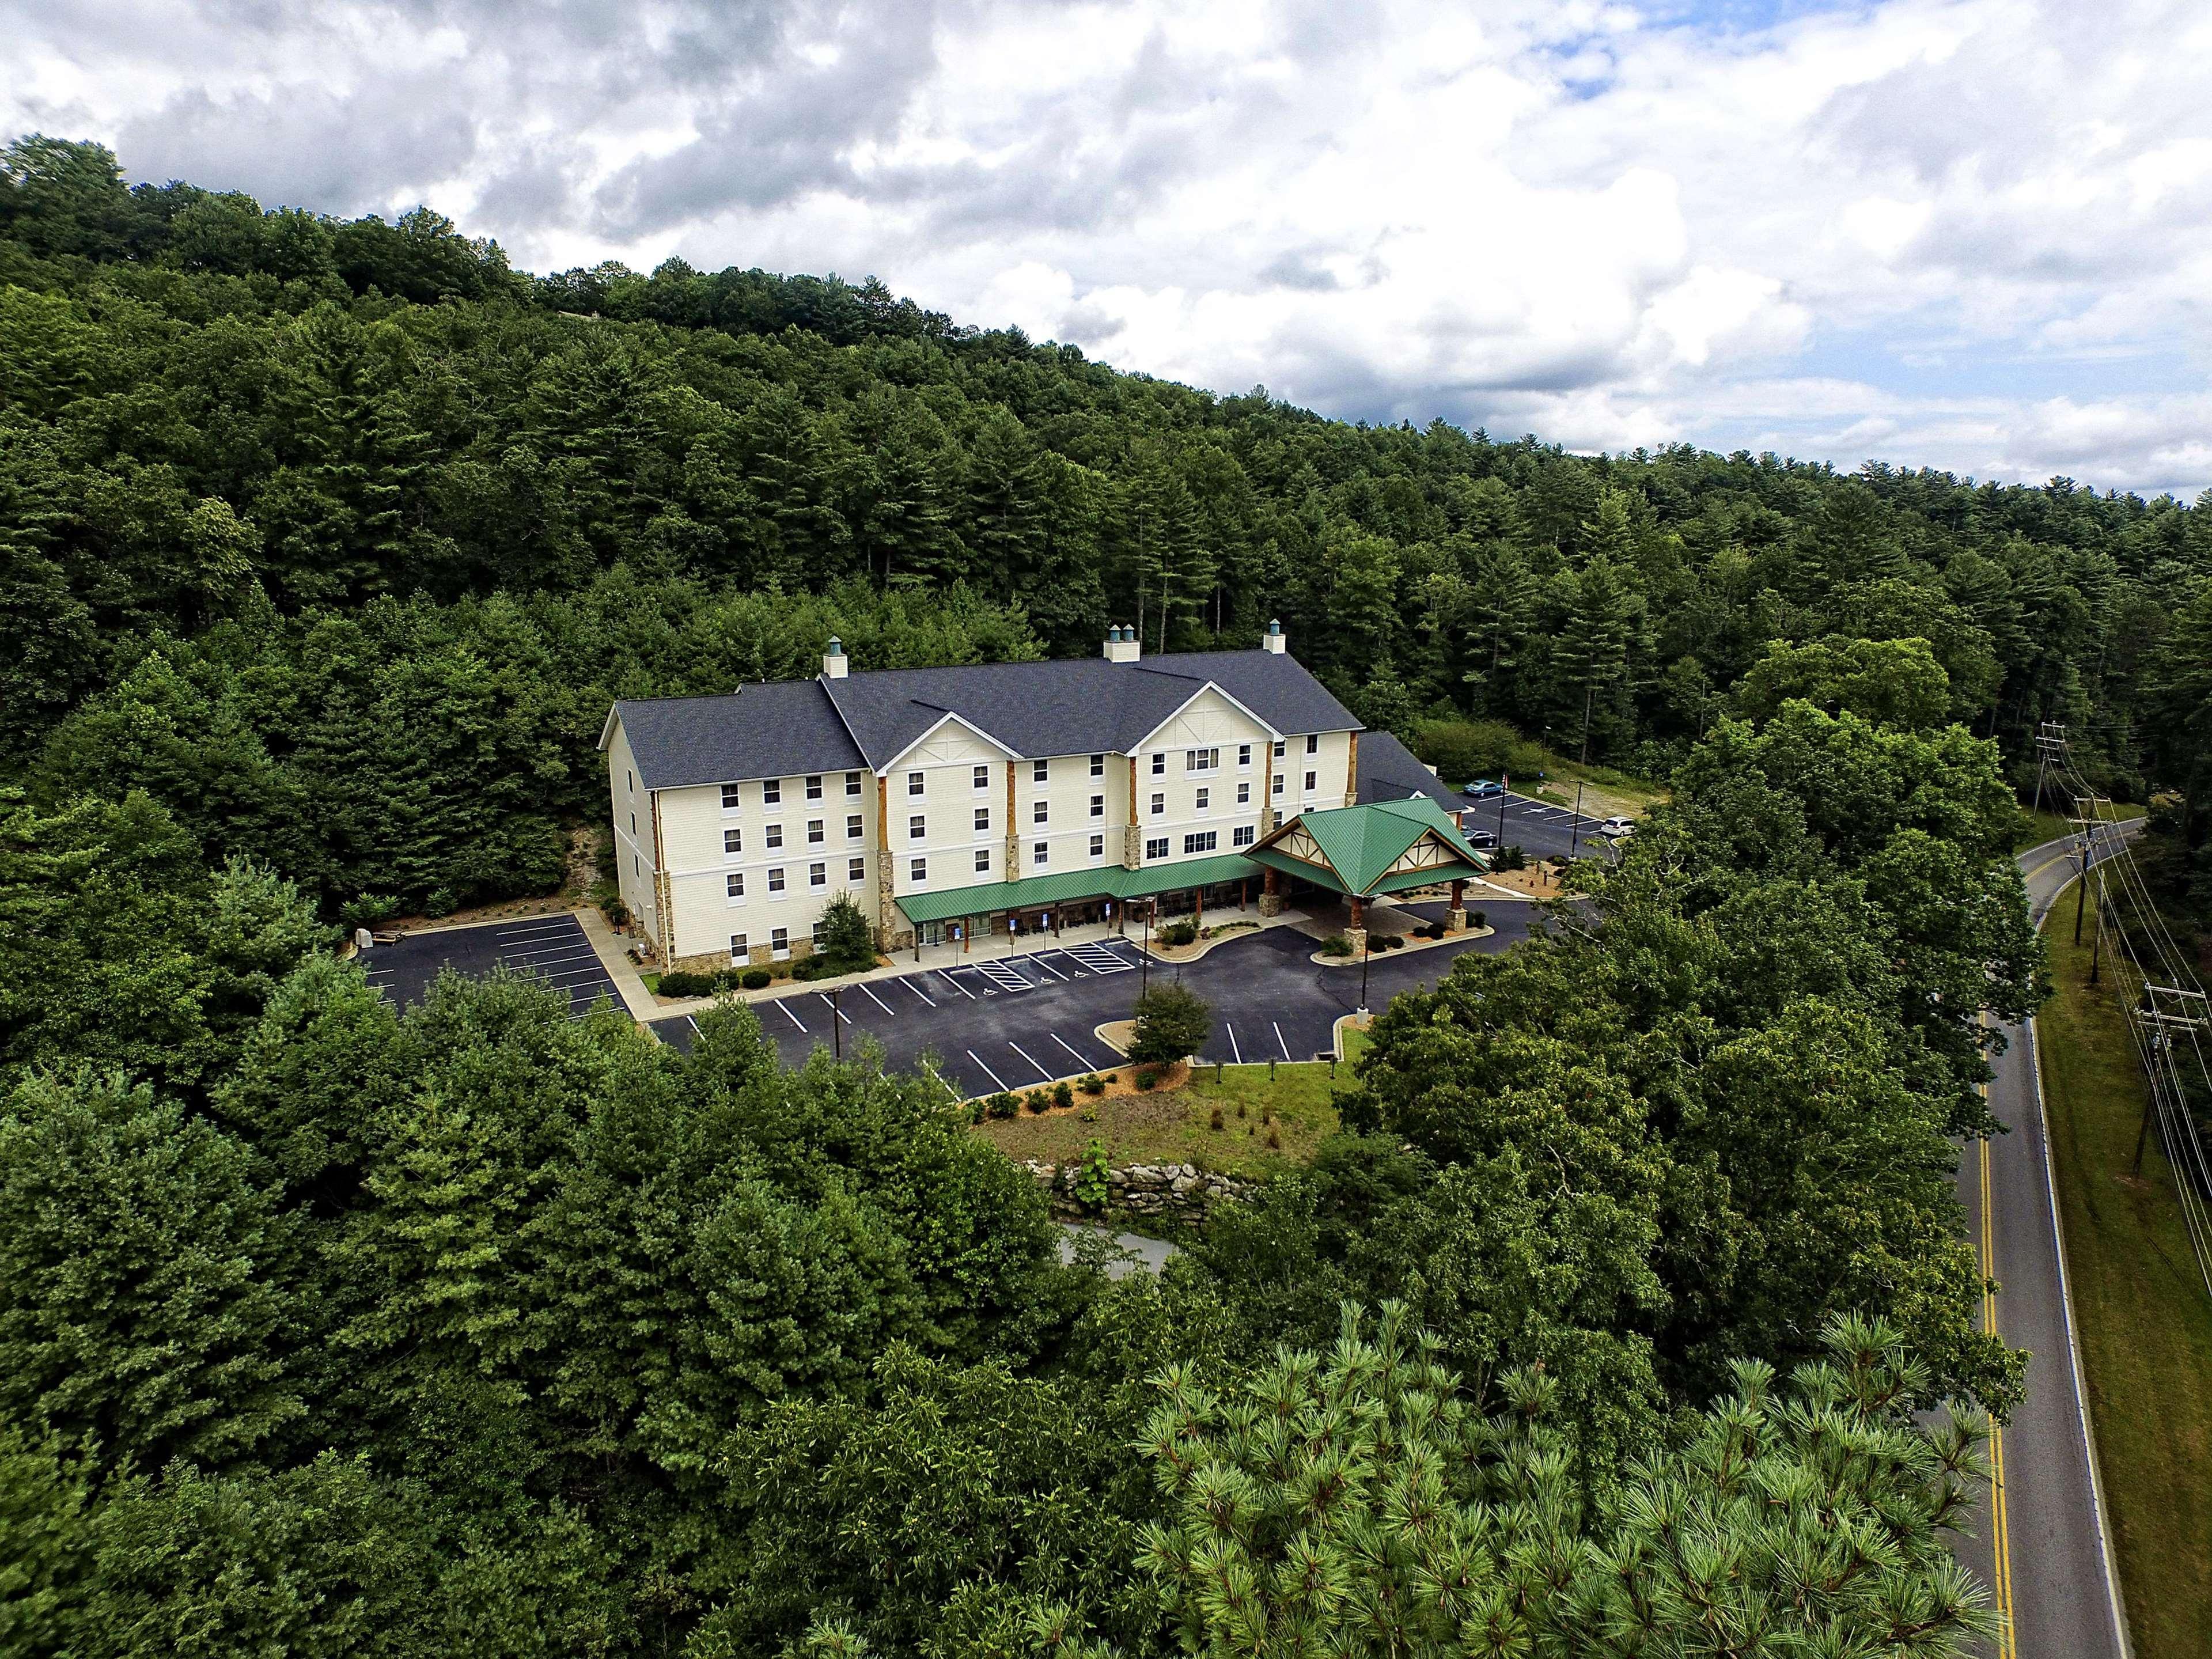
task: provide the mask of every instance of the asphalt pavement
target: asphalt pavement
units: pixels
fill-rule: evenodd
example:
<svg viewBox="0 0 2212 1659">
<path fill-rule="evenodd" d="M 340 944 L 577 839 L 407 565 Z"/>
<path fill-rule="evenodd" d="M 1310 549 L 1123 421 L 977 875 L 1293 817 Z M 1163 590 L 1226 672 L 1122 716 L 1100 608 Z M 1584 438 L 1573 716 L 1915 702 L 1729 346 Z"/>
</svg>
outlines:
<svg viewBox="0 0 2212 1659">
<path fill-rule="evenodd" d="M 2118 1659 L 2124 1654 L 2082 1399 L 2050 1173 L 2033 1021 L 2007 1029 L 2008 1047 L 1996 1060 L 1988 1096 L 1992 1112 L 2010 1133 L 1966 1146 L 1960 1176 L 1960 1191 L 1989 1277 L 2000 1286 L 1990 1305 L 1996 1329 L 2008 1345 L 2029 1352 L 2025 1402 L 1992 1442 L 1993 1492 L 1978 1536 L 1960 1540 L 1959 1553 L 1991 1589 L 2012 1623 L 2012 1639 L 1990 1650 L 1997 1659 Z M 2078 866 L 2056 842 L 2020 854 L 2032 914 L 2039 921 L 2064 893 Z"/>
<path fill-rule="evenodd" d="M 1613 844 L 1597 832 L 1602 818 L 1508 791 L 1504 796 L 1477 801 L 1462 799 L 1463 821 L 1469 830 L 1497 836 L 1498 846 L 1519 845 L 1531 858 L 1610 855 Z"/>
<path fill-rule="evenodd" d="M 568 994 L 572 1017 L 582 1017 L 603 994 L 622 1007 L 621 999 L 575 915 L 565 913 L 410 933 L 393 944 L 374 946 L 359 957 L 368 982 L 401 1006 L 421 1003 L 441 969 L 448 967 L 471 977 L 481 977 L 498 968 L 533 975 Z"/>
<path fill-rule="evenodd" d="M 866 1038 L 878 1043 L 891 1070 L 926 1067 L 963 1098 L 1127 1064 L 1094 1035 L 1097 1026 L 1129 1018 L 1141 986 L 1179 981 L 1206 1000 L 1215 1018 L 1200 1060 L 1240 1064 L 1323 1058 L 1333 1050 L 1335 1021 L 1361 1006 L 1362 972 L 1359 963 L 1323 966 L 1311 960 L 1317 941 L 1294 928 L 1279 927 L 1230 939 L 1196 961 L 1177 965 L 1151 961 L 1129 940 L 1056 948 L 947 969 L 933 969 L 848 986 L 836 995 L 811 991 L 755 1002 L 755 1012 L 787 1064 L 799 1065 L 817 1046 L 842 1047 Z M 1400 990 L 1435 982 L 1460 953 L 1502 951 L 1527 933 L 1532 906 L 1506 900 L 1482 906 L 1495 932 L 1460 944 L 1373 954 L 1366 963 L 1366 1005 L 1378 1011 Z M 687 1016 L 655 1022 L 654 1030 L 672 1043 L 687 1048 L 696 1030 Z M 1426 920 L 1443 913 L 1441 904 L 1400 907 Z"/>
</svg>

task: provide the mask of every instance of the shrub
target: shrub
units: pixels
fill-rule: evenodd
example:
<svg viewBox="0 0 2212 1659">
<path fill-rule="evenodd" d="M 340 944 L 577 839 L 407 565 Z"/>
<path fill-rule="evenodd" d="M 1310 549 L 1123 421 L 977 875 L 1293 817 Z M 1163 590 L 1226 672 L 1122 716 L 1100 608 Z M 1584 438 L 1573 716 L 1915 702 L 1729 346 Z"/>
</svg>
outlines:
<svg viewBox="0 0 2212 1659">
<path fill-rule="evenodd" d="M 662 972 L 659 981 L 659 994 L 667 997 L 676 998 L 712 995 L 718 989 L 718 980 L 715 975 L 681 969 L 671 969 Z"/>
<path fill-rule="evenodd" d="M 753 967 L 744 969 L 738 975 L 739 983 L 744 989 L 756 990 L 766 988 L 772 982 L 772 976 L 769 971 L 764 968 Z"/>
<path fill-rule="evenodd" d="M 1054 1085 L 1052 1091 L 1053 1103 L 1056 1108 L 1066 1109 L 1073 1104 L 1073 1095 L 1070 1085 L 1063 1079 Z"/>
<path fill-rule="evenodd" d="M 1014 1117 L 1019 1109 L 1019 1100 L 1010 1091 L 1001 1091 L 987 1097 L 986 1109 L 989 1116 L 1000 1119 Z"/>
<path fill-rule="evenodd" d="M 1404 948 L 1406 942 L 1404 936 L 1395 935 L 1381 935 L 1376 937 L 1375 943 L 1380 948 L 1387 951 Z"/>
<path fill-rule="evenodd" d="M 1210 1118 L 1210 1130 L 1218 1133 L 1224 1128 L 1224 1115 L 1222 1107 L 1217 1104 L 1212 1109 Z"/>
<path fill-rule="evenodd" d="M 1133 1010 L 1133 1035 L 1128 1052 L 1133 1061 L 1156 1066 L 1170 1065 L 1200 1050 L 1211 1032 L 1211 1008 L 1195 993 L 1176 983 L 1154 987 L 1138 999 Z"/>
<path fill-rule="evenodd" d="M 1029 1090 L 1023 1102 L 1032 1115 L 1041 1115 L 1049 1109 L 1052 1103 L 1050 1095 L 1042 1088 Z"/>
<path fill-rule="evenodd" d="M 1524 870 L 1528 866 L 1528 859 L 1524 850 L 1516 842 L 1501 847 L 1492 853 L 1491 867 L 1497 872 L 1512 872 Z"/>
<path fill-rule="evenodd" d="M 1344 934 L 1335 934 L 1323 940 L 1320 947 L 1322 954 L 1332 957 L 1346 957 L 1353 954 L 1352 947 L 1349 939 Z"/>
<path fill-rule="evenodd" d="M 985 1116 L 986 1106 L 983 1099 L 978 1098 L 969 1103 L 969 1120 L 970 1123 L 981 1123 Z"/>
<path fill-rule="evenodd" d="M 1160 1074 L 1159 1068 L 1150 1066 L 1139 1066 L 1134 1074 L 1135 1085 L 1139 1091 L 1151 1090 L 1158 1081 Z"/>
<path fill-rule="evenodd" d="M 450 887 L 441 887 L 432 891 L 425 902 L 424 913 L 434 919 L 452 915 L 459 906 L 459 900 L 455 890 Z"/>
<path fill-rule="evenodd" d="M 1107 1081 L 1098 1074 L 1094 1073 L 1086 1075 L 1079 1080 L 1077 1085 L 1085 1095 L 1097 1096 L 1103 1094 Z"/>
<path fill-rule="evenodd" d="M 1437 767 L 1441 777 L 1455 787 L 1479 777 L 1498 779 L 1510 774 L 1528 779 L 1540 778 L 1547 757 L 1543 748 L 1501 720 L 1443 720 L 1421 722 L 1414 727 L 1410 745 L 1421 760 Z"/>
<path fill-rule="evenodd" d="M 823 913 L 817 956 L 833 965 L 823 971 L 836 974 L 864 970 L 875 963 L 873 930 L 866 915 L 849 894 L 841 893 L 832 899 Z"/>
<path fill-rule="evenodd" d="M 1079 1201 L 1091 1208 L 1103 1207 L 1110 1195 L 1110 1165 L 1102 1142 L 1095 1138 L 1087 1142 L 1073 1182 L 1073 1193 Z"/>
<path fill-rule="evenodd" d="M 1162 945 L 1172 947 L 1186 946 L 1195 942 L 1198 933 L 1196 924 L 1186 919 L 1168 924 L 1158 930 L 1157 937 Z"/>
<path fill-rule="evenodd" d="M 1480 909 L 1472 909 L 1468 912 L 1468 924 L 1470 929 L 1480 929 L 1486 926 L 1486 918 L 1485 912 Z"/>
</svg>

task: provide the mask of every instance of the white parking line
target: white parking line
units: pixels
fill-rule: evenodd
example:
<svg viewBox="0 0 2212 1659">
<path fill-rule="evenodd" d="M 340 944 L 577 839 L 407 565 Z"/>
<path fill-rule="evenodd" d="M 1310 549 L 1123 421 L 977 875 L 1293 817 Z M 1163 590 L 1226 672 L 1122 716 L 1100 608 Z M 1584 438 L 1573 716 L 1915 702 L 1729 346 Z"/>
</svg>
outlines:
<svg viewBox="0 0 2212 1659">
<path fill-rule="evenodd" d="M 787 1018 L 803 1033 L 808 1030 L 791 1011 L 786 1001 L 781 1000 L 774 1000 L 774 1006 L 785 1013 Z"/>
<path fill-rule="evenodd" d="M 975 994 L 961 985 L 945 970 L 935 970 L 952 988 L 970 1000 L 975 1000 Z"/>
<path fill-rule="evenodd" d="M 1280 1030 L 1279 1023 L 1270 1022 L 1276 1036 L 1284 1060 L 1287 1061 L 1291 1058 L 1290 1050 Z"/>
<path fill-rule="evenodd" d="M 700 1037 L 701 1034 L 696 1017 L 686 1015 L 684 1018 L 686 1023 L 690 1026 L 695 1041 Z"/>
<path fill-rule="evenodd" d="M 928 1006 L 933 1007 L 938 1006 L 935 1001 L 921 991 L 915 978 L 902 978 L 897 982 L 903 985 Z"/>
<path fill-rule="evenodd" d="M 542 953 L 526 951 L 501 951 L 496 959 L 511 965 L 531 964 L 541 965 L 583 960 L 597 960 L 597 953 L 586 945 L 577 948 L 548 951 Z"/>
<path fill-rule="evenodd" d="M 1017 1043 L 1009 1041 L 1008 1047 L 1012 1048 L 1032 1066 L 1038 1070 L 1041 1080 L 1049 1081 L 1052 1074 Z"/>
<path fill-rule="evenodd" d="M 869 988 L 865 983 L 859 987 L 866 996 L 888 1015 L 896 1017 L 894 1011 Z"/>
<path fill-rule="evenodd" d="M 1045 973 L 1048 973 L 1065 982 L 1069 980 L 1069 975 L 1054 968 L 1039 955 L 1033 955 L 1024 959 Z"/>
<path fill-rule="evenodd" d="M 849 1025 L 852 1022 L 850 1018 L 843 1014 L 842 1011 L 827 994 L 817 993 L 817 997 L 828 1006 L 839 1020 Z"/>
<path fill-rule="evenodd" d="M 495 933 L 495 943 L 504 945 L 513 943 L 528 944 L 532 942 L 571 938 L 581 939 L 580 930 L 572 925 L 543 927 L 525 930 L 500 931 Z"/>
<path fill-rule="evenodd" d="M 973 1060 L 988 1075 L 1001 1091 L 1006 1091 L 1007 1086 L 1002 1079 L 975 1054 L 975 1051 L 970 1049 L 965 1051 Z"/>
<path fill-rule="evenodd" d="M 1232 1024 L 1224 1021 L 1224 1027 L 1231 1042 L 1235 1062 L 1241 1066 L 1243 1062 L 1242 1058 L 1241 1048 L 1237 1042 Z"/>
<path fill-rule="evenodd" d="M 1096 1070 L 1095 1066 L 1079 1052 L 1057 1036 L 1057 1032 L 1048 1032 L 1048 1036 L 1065 1051 L 1088 1070 Z"/>
<path fill-rule="evenodd" d="M 918 1061 L 921 1069 L 940 1085 L 945 1087 L 952 1101 L 957 1104 L 962 1098 L 958 1091 L 939 1073 L 930 1066 L 925 1058 Z"/>
</svg>

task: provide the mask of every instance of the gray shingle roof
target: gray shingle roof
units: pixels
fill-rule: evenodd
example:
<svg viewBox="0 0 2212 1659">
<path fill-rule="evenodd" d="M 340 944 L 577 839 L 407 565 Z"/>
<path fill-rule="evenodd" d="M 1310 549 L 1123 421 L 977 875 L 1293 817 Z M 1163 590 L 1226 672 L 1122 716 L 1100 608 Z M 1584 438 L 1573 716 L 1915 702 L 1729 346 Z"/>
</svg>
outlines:
<svg viewBox="0 0 2212 1659">
<path fill-rule="evenodd" d="M 1360 730 L 1358 720 L 1288 653 L 1251 651 L 1172 653 L 1126 665 L 1096 658 L 855 673 L 844 679 L 757 684 L 729 696 L 620 702 L 615 706 L 647 787 L 657 788 L 885 765 L 951 712 L 1026 757 L 1130 750 L 1210 681 L 1279 732 Z"/>
<path fill-rule="evenodd" d="M 1368 731 L 1360 738 L 1358 762 L 1357 800 L 1360 804 L 1409 798 L 1416 794 L 1425 795 L 1455 814 L 1468 804 L 1437 780 L 1398 738 L 1388 731 Z"/>
</svg>

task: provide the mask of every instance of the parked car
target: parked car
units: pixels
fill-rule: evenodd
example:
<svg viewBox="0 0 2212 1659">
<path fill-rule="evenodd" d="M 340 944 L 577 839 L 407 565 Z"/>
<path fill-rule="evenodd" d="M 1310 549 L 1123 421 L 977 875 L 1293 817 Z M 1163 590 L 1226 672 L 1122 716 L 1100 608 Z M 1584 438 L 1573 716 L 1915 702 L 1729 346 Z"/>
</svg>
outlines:
<svg viewBox="0 0 2212 1659">
<path fill-rule="evenodd" d="M 1494 830 L 1477 830 L 1468 832 L 1467 837 L 1471 846 L 1479 850 L 1494 849 L 1498 844 L 1498 836 Z"/>
<path fill-rule="evenodd" d="M 1598 833 L 1609 838 L 1617 839 L 1632 834 L 1635 827 L 1633 820 L 1626 817 L 1615 815 L 1605 820 L 1600 824 Z"/>
<path fill-rule="evenodd" d="M 1461 793 L 1467 798 L 1478 800 L 1496 798 L 1504 793 L 1504 786 L 1497 781 L 1481 779 L 1470 782 L 1463 787 Z"/>
</svg>

